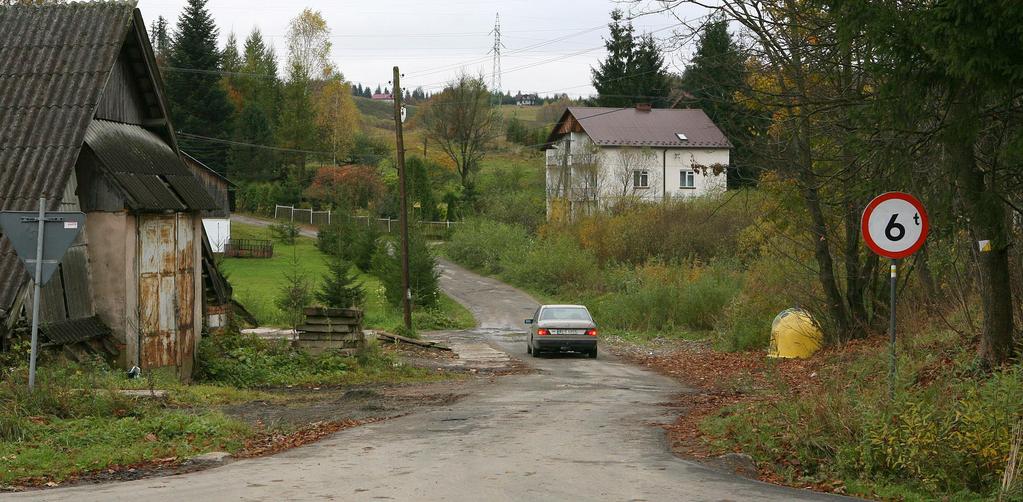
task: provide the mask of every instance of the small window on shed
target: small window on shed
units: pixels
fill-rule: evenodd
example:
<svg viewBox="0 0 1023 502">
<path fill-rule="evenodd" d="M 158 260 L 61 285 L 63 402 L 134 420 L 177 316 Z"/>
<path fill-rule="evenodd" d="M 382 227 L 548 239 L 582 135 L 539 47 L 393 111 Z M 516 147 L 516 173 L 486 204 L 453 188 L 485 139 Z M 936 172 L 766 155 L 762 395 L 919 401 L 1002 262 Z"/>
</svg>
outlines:
<svg viewBox="0 0 1023 502">
<path fill-rule="evenodd" d="M 683 141 L 687 141 L 688 140 L 687 136 L 683 133 L 679 132 L 675 133 L 675 134 L 679 140 Z"/>
</svg>

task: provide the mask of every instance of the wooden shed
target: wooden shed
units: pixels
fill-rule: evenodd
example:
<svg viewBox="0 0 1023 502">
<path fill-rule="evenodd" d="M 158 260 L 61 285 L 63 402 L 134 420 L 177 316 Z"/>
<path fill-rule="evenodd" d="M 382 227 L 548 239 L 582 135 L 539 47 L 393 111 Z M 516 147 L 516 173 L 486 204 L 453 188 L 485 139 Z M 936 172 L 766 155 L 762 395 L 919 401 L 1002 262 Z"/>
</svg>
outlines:
<svg viewBox="0 0 1023 502">
<path fill-rule="evenodd" d="M 47 199 L 49 209 L 80 210 L 87 214 L 84 232 L 65 256 L 58 275 L 42 289 L 41 331 L 52 345 L 93 342 L 85 347 L 107 348 L 124 367 L 173 368 L 183 381 L 190 379 L 202 322 L 202 212 L 220 208 L 186 165 L 177 144 L 152 50 L 140 13 L 131 3 L 89 3 L 0 7 L 0 145 L 0 210 L 34 210 L 40 197 Z M 0 237 L 0 337 L 28 321 L 31 283 L 6 238 Z"/>
<path fill-rule="evenodd" d="M 207 166 L 184 151 L 183 157 L 189 169 L 202 183 L 217 205 L 217 209 L 201 211 L 201 215 L 204 230 L 214 253 L 223 253 L 225 248 L 231 237 L 231 226 L 230 215 L 234 208 L 234 201 L 236 185 L 215 170 Z"/>
</svg>

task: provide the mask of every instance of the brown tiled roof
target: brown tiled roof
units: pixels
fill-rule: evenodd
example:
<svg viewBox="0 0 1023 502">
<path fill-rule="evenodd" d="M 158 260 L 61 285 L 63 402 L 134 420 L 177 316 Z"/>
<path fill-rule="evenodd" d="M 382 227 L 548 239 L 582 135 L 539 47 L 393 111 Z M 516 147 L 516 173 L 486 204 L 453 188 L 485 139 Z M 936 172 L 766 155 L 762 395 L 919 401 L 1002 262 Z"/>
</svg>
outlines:
<svg viewBox="0 0 1023 502">
<path fill-rule="evenodd" d="M 633 108 L 569 107 L 563 116 L 562 123 L 571 114 L 595 144 L 602 146 L 644 146 L 655 147 L 732 148 L 731 144 L 725 136 L 701 109 L 655 109 L 644 111 Z M 688 139 L 683 140 L 678 137 L 679 132 Z"/>
</svg>

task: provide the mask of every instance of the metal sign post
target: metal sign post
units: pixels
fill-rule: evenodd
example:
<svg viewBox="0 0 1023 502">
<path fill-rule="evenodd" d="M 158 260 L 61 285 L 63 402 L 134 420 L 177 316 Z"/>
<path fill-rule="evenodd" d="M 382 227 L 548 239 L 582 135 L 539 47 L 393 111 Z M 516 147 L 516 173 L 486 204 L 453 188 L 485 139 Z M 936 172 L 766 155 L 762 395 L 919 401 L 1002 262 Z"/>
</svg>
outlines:
<svg viewBox="0 0 1023 502">
<path fill-rule="evenodd" d="M 897 369 L 896 343 L 897 274 L 899 260 L 916 252 L 924 243 L 929 230 L 927 214 L 921 202 L 911 195 L 899 192 L 889 192 L 876 197 L 866 206 L 861 219 L 861 231 L 867 246 L 877 254 L 891 259 L 890 278 L 890 319 L 889 328 L 890 350 L 889 385 L 889 398 L 894 398 Z"/>
<path fill-rule="evenodd" d="M 29 270 L 34 282 L 31 335 L 31 348 L 29 368 L 29 389 L 34 391 L 38 351 L 39 316 L 41 288 L 55 273 L 63 255 L 79 234 L 84 224 L 85 214 L 80 212 L 68 212 L 46 213 L 46 198 L 41 196 L 37 213 L 8 211 L 0 212 L 0 229 L 10 241 L 19 257 Z"/>
</svg>

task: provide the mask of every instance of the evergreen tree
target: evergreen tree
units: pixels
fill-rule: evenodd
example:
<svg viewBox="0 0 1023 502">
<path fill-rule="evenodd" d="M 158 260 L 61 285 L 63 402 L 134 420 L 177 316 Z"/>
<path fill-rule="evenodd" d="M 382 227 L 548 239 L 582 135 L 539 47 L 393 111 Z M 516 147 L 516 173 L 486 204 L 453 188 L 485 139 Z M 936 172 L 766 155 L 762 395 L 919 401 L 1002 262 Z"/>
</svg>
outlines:
<svg viewBox="0 0 1023 502">
<path fill-rule="evenodd" d="M 236 142 L 270 146 L 275 145 L 275 135 L 279 107 L 280 87 L 276 57 L 271 49 L 264 43 L 260 30 L 254 29 L 246 39 L 243 50 L 241 72 L 233 81 L 236 90 L 239 95 L 238 102 L 240 109 L 234 121 L 233 138 Z M 267 180 L 280 177 L 282 173 L 276 168 L 277 158 L 272 150 L 242 145 L 230 145 L 228 159 L 230 176 L 252 180 Z"/>
<path fill-rule="evenodd" d="M 316 117 L 310 91 L 310 81 L 307 71 L 294 62 L 289 67 L 289 75 L 283 90 L 283 107 L 281 111 L 281 122 L 278 134 L 280 146 L 287 148 L 305 150 L 312 149 L 317 138 Z M 306 160 L 305 154 L 292 153 L 288 155 L 288 163 L 297 166 L 300 175 L 304 172 Z"/>
<path fill-rule="evenodd" d="M 364 88 L 364 92 L 363 97 L 370 98 L 372 98 L 372 92 L 368 86 Z"/>
<path fill-rule="evenodd" d="M 169 72 L 166 79 L 166 87 L 173 124 L 176 129 L 191 134 L 227 140 L 228 125 L 233 110 L 220 83 L 221 54 L 217 46 L 217 29 L 209 12 L 206 8 L 206 0 L 189 0 L 184 11 L 179 18 L 167 64 L 172 67 L 199 71 L 181 71 Z M 208 166 L 223 173 L 226 167 L 227 148 L 223 145 L 182 137 L 180 141 L 185 151 L 192 150 L 195 157 Z"/>
<path fill-rule="evenodd" d="M 244 145 L 232 145 L 229 151 L 229 169 L 228 176 L 233 179 L 266 181 L 279 178 L 283 173 L 276 171 L 276 156 L 272 150 Z M 270 119 L 261 106 L 251 105 L 245 107 L 236 119 L 234 137 L 236 142 L 257 145 L 274 145 L 274 134 Z"/>
<path fill-rule="evenodd" d="M 365 297 L 363 285 L 357 281 L 351 269 L 351 263 L 337 254 L 329 256 L 327 260 L 328 272 L 323 281 L 320 288 L 315 294 L 316 299 L 325 306 L 336 308 L 362 308 Z"/>
<path fill-rule="evenodd" d="M 632 105 L 633 101 L 630 97 L 629 74 L 634 65 L 634 29 L 630 20 L 623 22 L 623 14 L 621 10 L 615 9 L 611 15 L 612 21 L 609 25 L 610 37 L 604 41 L 607 52 L 607 58 L 599 64 L 598 68 L 592 69 L 592 82 L 598 93 L 597 104 L 601 106 L 618 107 Z"/>
<path fill-rule="evenodd" d="M 221 79 L 221 83 L 227 95 L 228 99 L 232 104 L 236 113 L 241 110 L 243 97 L 240 92 L 239 85 L 242 80 L 238 74 L 243 70 L 243 60 L 241 54 L 239 53 L 237 39 L 233 32 L 228 35 L 227 42 L 222 54 L 221 67 L 224 73 Z"/>
<path fill-rule="evenodd" d="M 669 91 L 669 80 L 661 51 L 652 36 L 644 35 L 639 38 L 633 50 L 633 64 L 629 74 L 630 91 L 636 100 L 648 102 L 657 107 L 664 107 L 668 105 L 667 98 Z"/>
<path fill-rule="evenodd" d="M 438 217 L 437 202 L 434 196 L 429 174 L 429 169 L 437 167 L 429 161 L 417 156 L 408 158 L 406 165 L 409 185 L 409 201 L 412 208 L 418 203 L 420 207 L 417 211 L 412 212 L 423 221 L 435 221 Z"/>
<path fill-rule="evenodd" d="M 168 27 L 168 21 L 162 15 L 157 18 L 150 30 L 150 39 L 158 65 L 163 66 L 166 64 L 169 51 L 171 47 L 171 42 Z"/>
<path fill-rule="evenodd" d="M 421 306 L 431 308 L 437 305 L 439 294 L 439 277 L 436 267 L 436 260 L 421 234 L 414 231 L 410 233 L 409 248 L 409 284 L 412 295 L 413 307 Z M 397 306 L 401 304 L 402 298 L 400 254 L 398 243 L 391 239 L 384 239 L 373 258 L 373 272 L 379 277 L 385 288 L 385 296 L 391 304 Z"/>
<path fill-rule="evenodd" d="M 609 25 L 611 37 L 604 42 L 609 56 L 597 68 L 592 70 L 593 84 L 599 93 L 596 101 L 599 106 L 618 107 L 627 107 L 640 102 L 652 104 L 665 107 L 669 91 L 668 76 L 660 50 L 655 41 L 650 35 L 636 37 L 631 21 L 623 21 L 623 13 L 616 9 L 612 14 L 612 21 Z"/>
<path fill-rule="evenodd" d="M 759 132 L 765 131 L 770 121 L 770 116 L 739 103 L 736 99 L 737 94 L 745 88 L 747 79 L 746 57 L 728 31 L 728 23 L 723 19 L 716 19 L 707 24 L 699 37 L 696 50 L 682 77 L 682 89 L 694 97 L 691 101 L 685 102 L 685 106 L 702 109 L 734 145 L 731 156 L 730 186 L 741 186 L 755 183 L 760 171 L 755 167 L 753 143 Z"/>
<path fill-rule="evenodd" d="M 384 92 L 379 84 L 375 89 L 374 94 L 381 94 Z"/>
</svg>

